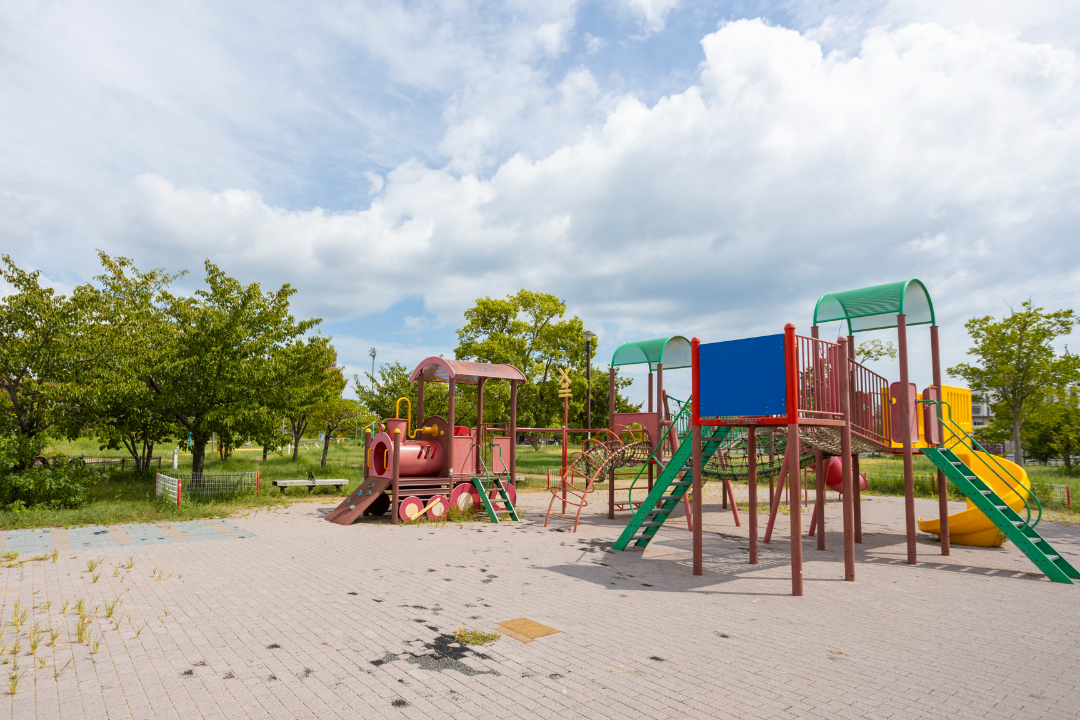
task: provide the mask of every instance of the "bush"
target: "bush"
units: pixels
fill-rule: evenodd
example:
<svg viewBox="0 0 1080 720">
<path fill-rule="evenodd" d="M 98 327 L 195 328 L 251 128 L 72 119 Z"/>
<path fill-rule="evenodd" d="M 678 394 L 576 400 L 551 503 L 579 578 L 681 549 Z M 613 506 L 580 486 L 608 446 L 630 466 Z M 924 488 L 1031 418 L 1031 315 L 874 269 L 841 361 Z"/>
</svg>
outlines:
<svg viewBox="0 0 1080 720">
<path fill-rule="evenodd" d="M 36 466 L 21 472 L 0 471 L 0 505 L 15 510 L 37 506 L 59 509 L 72 509 L 80 507 L 86 502 L 87 489 L 93 476 L 81 460 L 56 457 L 50 459 L 49 466 Z"/>
</svg>

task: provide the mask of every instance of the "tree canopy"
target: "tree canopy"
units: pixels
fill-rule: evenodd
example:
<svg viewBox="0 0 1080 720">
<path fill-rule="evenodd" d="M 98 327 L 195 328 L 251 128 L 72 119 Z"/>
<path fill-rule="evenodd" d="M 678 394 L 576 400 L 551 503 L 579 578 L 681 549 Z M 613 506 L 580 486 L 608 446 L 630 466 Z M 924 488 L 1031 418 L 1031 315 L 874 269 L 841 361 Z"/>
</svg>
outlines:
<svg viewBox="0 0 1080 720">
<path fill-rule="evenodd" d="M 973 391 L 989 399 L 996 419 L 1010 424 L 1016 464 L 1023 463 L 1023 445 L 1022 430 L 1027 419 L 1050 398 L 1055 389 L 1063 388 L 1080 377 L 1080 358 L 1067 352 L 1059 355 L 1052 345 L 1055 340 L 1072 332 L 1077 320 L 1072 309 L 1046 312 L 1028 300 L 1000 320 L 987 316 L 970 319 L 965 326 L 974 344 L 967 352 L 976 358 L 976 362 L 959 364 L 948 369 L 948 373 L 966 380 Z"/>
</svg>

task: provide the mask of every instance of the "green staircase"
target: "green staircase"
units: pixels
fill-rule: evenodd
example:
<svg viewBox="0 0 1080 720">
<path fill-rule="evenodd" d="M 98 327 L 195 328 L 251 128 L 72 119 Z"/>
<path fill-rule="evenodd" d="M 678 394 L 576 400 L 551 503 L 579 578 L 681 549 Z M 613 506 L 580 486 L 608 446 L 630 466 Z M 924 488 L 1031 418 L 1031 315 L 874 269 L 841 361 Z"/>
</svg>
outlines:
<svg viewBox="0 0 1080 720">
<path fill-rule="evenodd" d="M 984 514 L 1052 581 L 1074 585 L 1074 579 L 1080 579 L 1080 573 L 1037 532 L 1029 510 L 1023 518 L 951 451 L 943 448 L 926 448 L 921 451 Z"/>
<path fill-rule="evenodd" d="M 618 550 L 625 550 L 631 542 L 640 547 L 646 547 L 658 530 L 677 508 L 692 485 L 692 459 L 693 443 L 687 440 L 688 435 L 680 435 L 679 446 L 654 483 L 652 490 L 636 511 L 614 546 Z M 703 464 L 718 450 L 733 428 L 727 427 L 702 428 L 702 460 Z"/>
<path fill-rule="evenodd" d="M 501 497 L 501 501 L 506 509 L 496 511 L 489 497 L 489 488 L 482 477 L 473 478 L 472 482 L 478 491 L 481 502 L 488 514 L 490 521 L 497 524 L 504 520 L 521 521 L 508 495 L 505 480 L 498 476 L 493 476 L 492 481 L 493 489 L 496 489 Z"/>
</svg>

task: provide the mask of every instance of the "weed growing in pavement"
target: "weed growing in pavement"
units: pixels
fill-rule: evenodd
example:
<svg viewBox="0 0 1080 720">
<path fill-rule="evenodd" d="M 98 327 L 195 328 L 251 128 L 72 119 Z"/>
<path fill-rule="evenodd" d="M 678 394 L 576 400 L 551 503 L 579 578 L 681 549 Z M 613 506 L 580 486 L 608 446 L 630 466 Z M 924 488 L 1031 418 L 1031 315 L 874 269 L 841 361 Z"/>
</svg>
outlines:
<svg viewBox="0 0 1080 720">
<path fill-rule="evenodd" d="M 100 647 L 101 640 L 100 636 L 89 643 L 90 650 L 90 654 L 96 654 Z"/>
<path fill-rule="evenodd" d="M 118 566 L 114 568 L 113 576 L 115 577 L 119 577 L 120 570 L 120 566 Z"/>
<path fill-rule="evenodd" d="M 26 619 L 27 611 L 25 608 L 21 608 L 20 603 L 14 602 L 12 622 L 16 629 L 20 628 L 24 624 Z"/>
<path fill-rule="evenodd" d="M 124 564 L 124 567 L 128 569 L 132 569 L 134 566 L 134 556 L 129 556 L 129 557 L 128 561 Z"/>
<path fill-rule="evenodd" d="M 144 628 L 140 628 L 140 629 L 136 631 L 136 637 L 137 639 L 140 635 L 143 629 L 145 629 L 146 626 L 144 624 Z"/>
<path fill-rule="evenodd" d="M 59 552 L 57 549 L 53 549 L 50 555 L 51 559 L 51 562 L 55 564 L 57 561 Z"/>
<path fill-rule="evenodd" d="M 30 640 L 29 644 L 31 655 L 36 655 L 37 649 L 39 645 L 40 641 L 40 637 L 34 637 Z"/>
<path fill-rule="evenodd" d="M 0 555 L 4 560 L 10 561 L 14 561 L 19 557 L 20 553 L 16 551 L 3 551 Z"/>
<path fill-rule="evenodd" d="M 10 654 L 16 657 L 21 649 L 21 639 L 17 636 L 13 645 L 12 645 Z"/>
<path fill-rule="evenodd" d="M 18 672 L 18 666 L 17 663 L 13 665 L 12 671 L 9 675 L 8 681 L 9 685 L 9 691 L 11 695 L 16 695 L 21 677 L 21 676 Z"/>
<path fill-rule="evenodd" d="M 70 604 L 69 600 L 65 599 L 62 604 L 62 612 L 65 614 Z"/>
<path fill-rule="evenodd" d="M 476 630 L 469 630 L 463 627 L 461 627 L 454 631 L 454 639 L 459 643 L 465 645 L 481 645 L 498 640 L 501 636 L 499 633 Z"/>
<path fill-rule="evenodd" d="M 85 601 L 80 598 L 76 603 L 75 608 L 77 612 L 80 616 L 84 613 Z"/>
<path fill-rule="evenodd" d="M 86 565 L 87 567 L 87 571 L 92 572 L 100 565 L 104 558 L 100 558 L 98 559 L 92 559 L 87 561 Z"/>
<path fill-rule="evenodd" d="M 92 575 L 92 579 L 93 583 L 97 583 L 100 577 L 100 573 L 96 573 Z"/>
<path fill-rule="evenodd" d="M 40 606 L 43 611 L 43 612 L 48 613 L 51 607 L 51 601 L 46 602 Z"/>
<path fill-rule="evenodd" d="M 87 638 L 88 623 L 81 619 L 76 626 L 76 642 L 81 643 L 85 642 Z"/>
<path fill-rule="evenodd" d="M 38 669 L 42 669 L 46 666 L 46 662 L 47 662 L 45 658 L 39 658 L 38 661 Z"/>
<path fill-rule="evenodd" d="M 106 618 L 111 618 L 118 604 L 122 603 L 123 599 L 123 595 L 121 595 L 116 597 L 112 602 L 105 602 L 105 614 Z"/>
<path fill-rule="evenodd" d="M 70 658 L 67 663 L 57 671 L 54 674 L 54 678 L 58 678 L 63 671 L 71 664 L 72 660 Z"/>
<path fill-rule="evenodd" d="M 50 627 L 48 632 L 49 632 L 50 639 L 48 643 L 49 646 L 55 646 L 57 638 L 60 634 L 60 630 L 55 630 Z"/>
</svg>

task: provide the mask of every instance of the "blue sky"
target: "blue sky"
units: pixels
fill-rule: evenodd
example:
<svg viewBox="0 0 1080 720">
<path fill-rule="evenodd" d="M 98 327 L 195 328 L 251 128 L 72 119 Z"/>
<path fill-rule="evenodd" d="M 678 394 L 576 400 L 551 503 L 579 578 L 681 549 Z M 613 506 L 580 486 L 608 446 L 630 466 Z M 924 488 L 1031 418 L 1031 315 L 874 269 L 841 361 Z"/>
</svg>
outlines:
<svg viewBox="0 0 1080 720">
<path fill-rule="evenodd" d="M 776 332 L 789 320 L 805 331 L 819 294 L 915 276 L 925 280 L 937 304 L 946 365 L 962 361 L 967 345 L 962 322 L 976 314 L 999 314 L 1030 296 L 1047 308 L 1076 307 L 1080 131 L 1080 10 L 1068 3 L 876 1 L 700 2 L 669 0 L 510 2 L 274 2 L 254 6 L 196 1 L 166 6 L 128 1 L 39 2 L 11 0 L 0 12 L 0 249 L 63 290 L 95 274 L 95 249 L 133 257 L 139 266 L 198 271 L 207 257 L 246 282 L 295 285 L 297 313 L 322 317 L 349 369 L 365 368 L 372 345 L 382 360 L 412 363 L 431 353 L 452 353 L 463 310 L 479 295 L 501 296 L 523 287 L 555 293 L 599 335 L 602 359 L 621 341 L 678 333 L 715 340 Z M 924 339 L 916 332 L 915 381 L 925 381 Z"/>
</svg>

